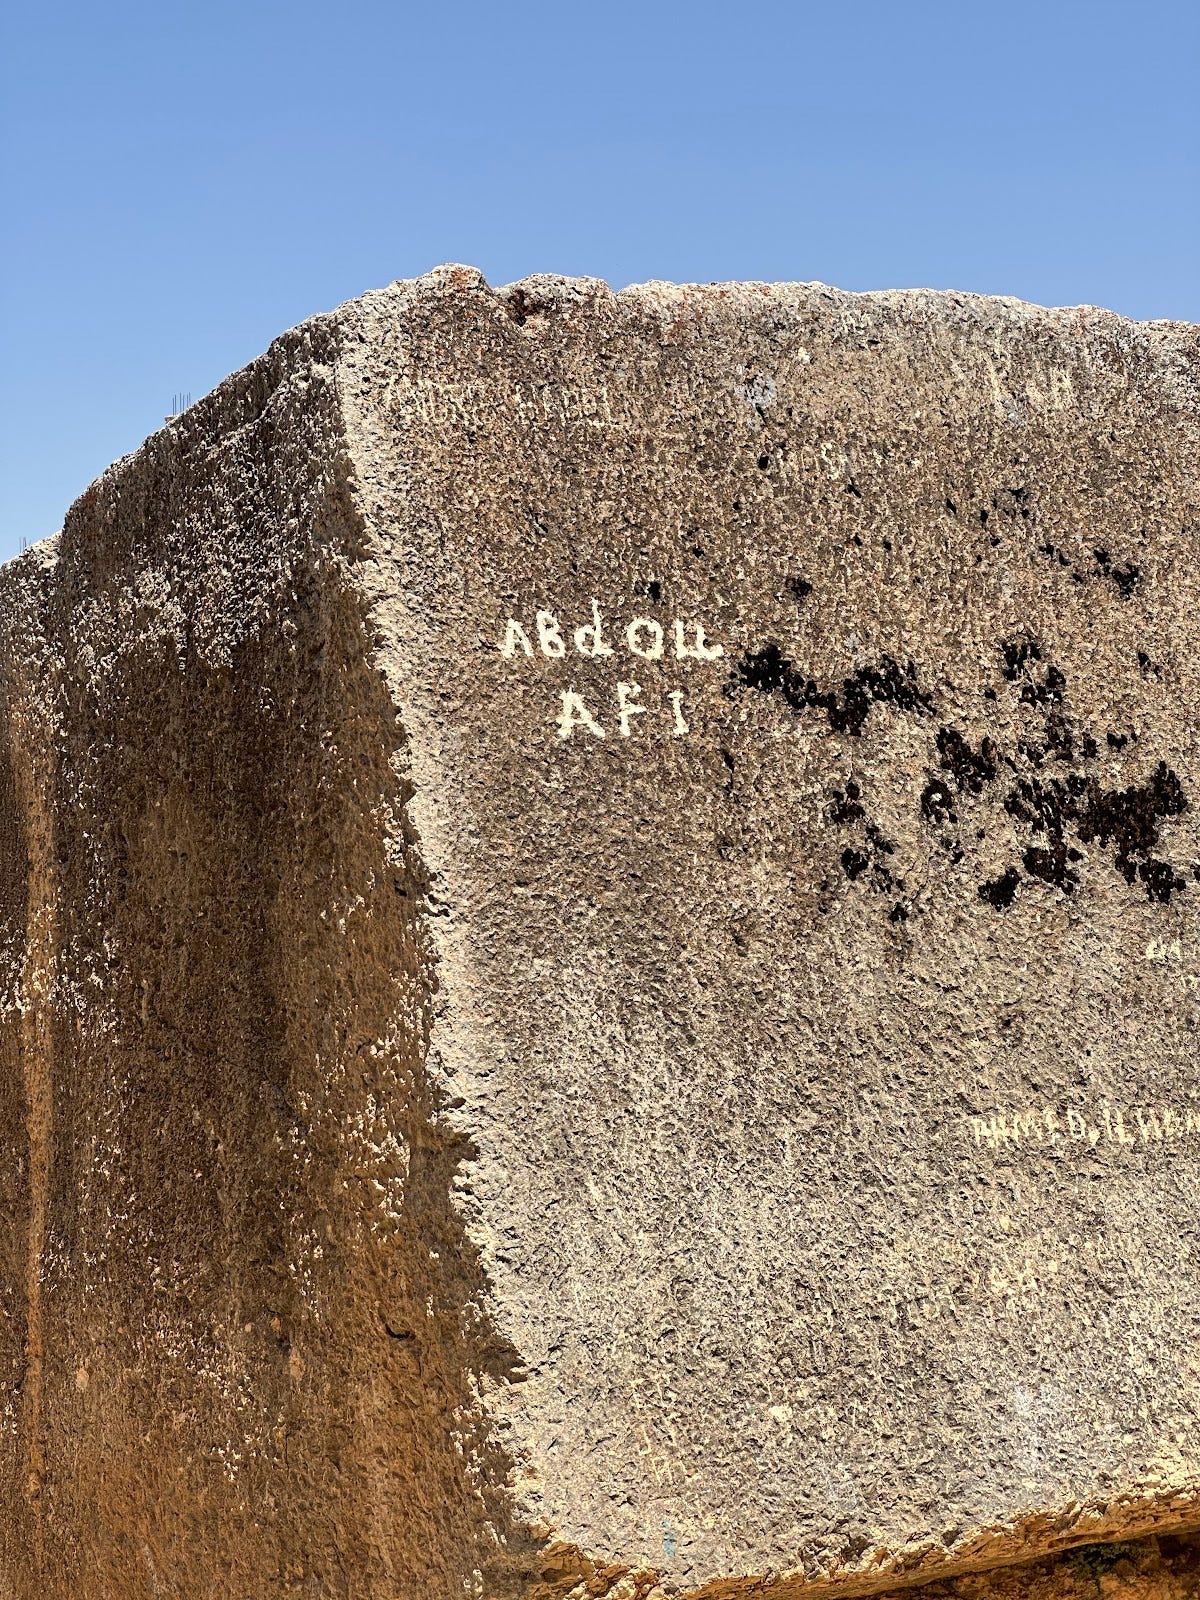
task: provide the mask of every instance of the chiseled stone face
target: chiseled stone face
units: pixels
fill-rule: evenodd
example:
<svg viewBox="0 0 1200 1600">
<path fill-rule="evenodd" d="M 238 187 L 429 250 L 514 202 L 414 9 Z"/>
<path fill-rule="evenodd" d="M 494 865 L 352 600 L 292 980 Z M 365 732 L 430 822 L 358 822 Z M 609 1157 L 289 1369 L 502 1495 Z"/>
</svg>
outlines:
<svg viewBox="0 0 1200 1600">
<path fill-rule="evenodd" d="M 108 473 L 73 508 L 61 538 L 0 573 L 0 1185 L 17 1226 L 0 1247 L 4 1561 L 14 1597 L 191 1594 L 388 1597 L 642 1596 L 857 1592 L 1200 1523 L 1200 742 L 1195 620 L 1200 599 L 1200 341 L 1194 328 L 939 293 L 848 295 L 819 286 L 637 287 L 543 278 L 494 292 L 469 268 L 446 268 L 307 323 Z M 1079 1560 L 1044 1568 L 1047 1595 L 1081 1583 Z M 1146 1551 L 1129 1557 L 1130 1584 L 1160 1571 Z"/>
</svg>

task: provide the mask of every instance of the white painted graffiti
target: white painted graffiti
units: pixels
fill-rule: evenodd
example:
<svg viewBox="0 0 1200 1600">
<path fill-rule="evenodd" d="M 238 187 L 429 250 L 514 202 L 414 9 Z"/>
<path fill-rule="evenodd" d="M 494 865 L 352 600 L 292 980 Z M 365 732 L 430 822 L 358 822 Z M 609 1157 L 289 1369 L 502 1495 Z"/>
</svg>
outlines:
<svg viewBox="0 0 1200 1600">
<path fill-rule="evenodd" d="M 603 616 L 598 600 L 592 598 L 588 619 L 573 626 L 547 607 L 534 610 L 528 623 L 511 615 L 506 621 L 498 652 L 507 661 L 531 660 L 564 661 L 578 657 L 594 661 L 623 655 L 647 662 L 716 662 L 725 655 L 723 644 L 710 638 L 703 624 L 676 617 L 667 625 L 653 617 L 638 615 L 621 624 Z M 685 712 L 685 690 L 670 688 L 648 699 L 639 681 L 619 678 L 603 700 L 593 689 L 586 695 L 572 684 L 559 689 L 559 709 L 553 720 L 562 741 L 580 735 L 593 740 L 606 740 L 614 731 L 617 738 L 630 738 L 640 718 L 663 719 L 672 737 L 684 737 L 692 730 Z"/>
</svg>

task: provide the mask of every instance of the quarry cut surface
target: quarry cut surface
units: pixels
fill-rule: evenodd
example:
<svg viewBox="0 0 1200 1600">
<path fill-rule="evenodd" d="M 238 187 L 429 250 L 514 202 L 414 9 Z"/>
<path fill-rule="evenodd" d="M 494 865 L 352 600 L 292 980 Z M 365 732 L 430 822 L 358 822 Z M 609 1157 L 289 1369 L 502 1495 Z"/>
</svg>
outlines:
<svg viewBox="0 0 1200 1600">
<path fill-rule="evenodd" d="M 0 571 L 0 1594 L 9 1599 L 661 1600 L 859 1594 L 937 1579 L 940 1594 L 1193 1596 L 1200 1503 L 1200 677 L 1199 330 L 947 293 L 844 294 L 818 285 L 639 286 L 540 277 L 497 292 L 470 268 L 444 268 L 304 324 L 105 474 L 71 510 L 62 533 Z"/>
</svg>

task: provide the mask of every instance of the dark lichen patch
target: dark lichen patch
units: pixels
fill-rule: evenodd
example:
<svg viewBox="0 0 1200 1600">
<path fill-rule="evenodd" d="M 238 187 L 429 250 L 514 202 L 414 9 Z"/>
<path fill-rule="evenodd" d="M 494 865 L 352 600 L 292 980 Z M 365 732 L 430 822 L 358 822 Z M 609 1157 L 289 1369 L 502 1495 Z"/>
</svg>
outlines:
<svg viewBox="0 0 1200 1600">
<path fill-rule="evenodd" d="M 1083 860 L 1083 853 L 1076 848 L 1066 846 L 1064 839 L 1055 839 L 1049 848 L 1030 846 L 1023 854 L 1023 864 L 1028 874 L 1070 893 L 1078 884 L 1078 876 L 1072 865 Z"/>
<path fill-rule="evenodd" d="M 1169 902 L 1172 894 L 1180 892 L 1186 888 L 1186 882 L 1169 863 L 1152 857 L 1149 861 L 1139 863 L 1138 874 L 1151 899 L 1165 903 Z"/>
<path fill-rule="evenodd" d="M 748 687 L 760 693 L 778 693 L 793 711 L 816 709 L 824 712 L 832 731 L 860 737 L 874 704 L 891 704 L 904 711 L 932 712 L 932 697 L 920 690 L 912 661 L 903 666 L 885 654 L 876 666 L 864 666 L 843 681 L 839 690 L 826 690 L 783 654 L 777 644 L 771 643 L 756 652 L 747 653 L 736 666 L 730 685 Z"/>
<path fill-rule="evenodd" d="M 1022 485 L 1000 489 L 993 497 L 993 509 L 1002 516 L 1012 521 L 1028 521 L 1032 514 L 1032 501 L 1028 489 Z"/>
<path fill-rule="evenodd" d="M 936 744 L 942 769 L 950 773 L 959 791 L 976 796 L 980 794 L 985 784 L 992 782 L 997 777 L 996 750 L 990 738 L 983 739 L 976 752 L 963 735 L 953 728 L 942 728 L 937 735 Z"/>
<path fill-rule="evenodd" d="M 1140 579 L 1140 570 L 1133 563 L 1127 563 L 1122 567 L 1114 567 L 1109 575 L 1117 587 L 1123 600 L 1128 600 Z"/>
<path fill-rule="evenodd" d="M 1114 564 L 1108 551 L 1102 548 L 1096 548 L 1093 553 L 1097 573 L 1113 582 L 1123 600 L 1128 600 L 1132 595 L 1141 577 L 1140 569 L 1130 561 L 1120 565 Z"/>
<path fill-rule="evenodd" d="M 1073 771 L 1066 779 L 1020 778 L 1005 799 L 1005 810 L 1035 836 L 1022 855 L 1027 873 L 1070 894 L 1079 882 L 1075 864 L 1084 859 L 1083 852 L 1067 841 L 1070 830 L 1081 843 L 1114 849 L 1114 865 L 1131 886 L 1140 881 L 1151 899 L 1165 901 L 1185 888 L 1185 882 L 1172 867 L 1151 854 L 1159 843 L 1159 822 L 1182 813 L 1188 805 L 1177 775 L 1161 762 L 1146 785 L 1104 790 L 1096 777 Z"/>
<path fill-rule="evenodd" d="M 889 893 L 895 887 L 903 891 L 905 887 L 904 882 L 894 875 L 884 859 L 893 855 L 895 851 L 895 845 L 885 837 L 877 825 L 868 821 L 865 828 L 866 839 L 872 854 L 872 878 L 875 886 L 881 893 Z"/>
<path fill-rule="evenodd" d="M 1182 814 L 1189 805 L 1177 775 L 1161 761 L 1145 785 L 1106 791 L 1093 779 L 1088 782 L 1086 803 L 1076 813 L 1079 836 L 1086 844 L 1094 840 L 1103 846 L 1115 845 L 1115 865 L 1131 884 L 1143 864 L 1150 867 L 1150 854 L 1159 841 L 1159 822 L 1165 818 Z M 1162 898 L 1151 885 L 1151 879 L 1161 887 L 1163 876 L 1155 871 L 1141 876 L 1152 898 Z M 1174 890 L 1184 888 L 1183 880 L 1175 878 Z M 1139 864 L 1138 857 L 1147 858 Z"/>
<path fill-rule="evenodd" d="M 859 784 L 850 778 L 843 789 L 834 790 L 827 814 L 829 820 L 839 826 L 862 828 L 862 842 L 844 847 L 839 858 L 842 871 L 853 882 L 870 872 L 869 887 L 876 892 L 890 895 L 894 888 L 904 892 L 905 885 L 892 871 L 887 859 L 895 854 L 895 845 L 869 816 L 863 803 Z"/>
<path fill-rule="evenodd" d="M 831 822 L 844 826 L 865 818 L 865 811 L 861 803 L 861 792 L 859 784 L 851 778 L 846 784 L 844 789 L 835 789 L 828 815 Z"/>
<path fill-rule="evenodd" d="M 1162 760 L 1144 784 L 1105 789 L 1095 767 L 1101 748 L 1095 736 L 1078 729 L 1069 715 L 1067 677 L 1034 639 L 1023 637 L 1001 642 L 1002 678 L 1019 686 L 1019 702 L 1041 712 L 1041 738 L 1024 736 L 1006 750 L 989 734 L 975 745 L 957 728 L 943 725 L 934 737 L 939 769 L 928 773 L 918 801 L 923 821 L 940 830 L 937 847 L 956 864 L 967 858 L 957 829 L 965 800 L 977 800 L 1004 775 L 1007 789 L 995 797 L 1025 836 L 1018 844 L 1019 861 L 976 888 L 980 898 L 998 910 L 1011 906 L 1024 877 L 1070 894 L 1078 887 L 1091 844 L 1111 853 L 1111 864 L 1130 886 L 1138 886 L 1153 900 L 1164 903 L 1188 887 L 1184 874 L 1160 855 L 1160 824 L 1189 806 L 1177 775 Z M 920 687 L 916 667 L 887 656 L 843 679 L 839 688 L 824 688 L 771 642 L 737 661 L 723 690 L 729 696 L 741 688 L 779 696 L 792 711 L 820 710 L 833 731 L 861 737 L 875 704 L 884 703 L 922 717 L 935 711 L 934 697 Z M 906 888 L 892 861 L 896 847 L 870 818 L 858 780 L 851 778 L 831 794 L 826 815 L 831 823 L 858 833 L 839 852 L 844 877 L 907 907 Z M 1110 750 L 1121 750 L 1138 736 L 1109 729 L 1104 736 Z M 988 830 L 974 829 L 981 841 Z"/>
<path fill-rule="evenodd" d="M 1088 566 L 1086 559 L 1080 566 L 1056 544 L 1045 540 L 1038 547 L 1039 552 L 1060 568 L 1069 571 L 1072 580 L 1078 585 L 1096 578 L 1112 582 L 1123 600 L 1130 599 L 1142 576 L 1140 569 L 1133 562 L 1115 563 L 1107 549 L 1097 548 L 1092 551 L 1092 564 Z"/>
<path fill-rule="evenodd" d="M 1128 1542 L 1116 1542 L 1109 1544 L 1095 1544 L 1082 1546 L 1068 1552 L 1064 1559 L 1095 1580 L 1099 1591 L 1101 1577 L 1112 1572 L 1121 1562 L 1136 1561 L 1140 1553 L 1138 1545 Z"/>
<path fill-rule="evenodd" d="M 954 795 L 946 782 L 940 778 L 934 777 L 927 782 L 921 794 L 920 801 L 921 812 L 926 821 L 938 825 L 946 821 L 957 822 Z"/>
<path fill-rule="evenodd" d="M 892 855 L 895 851 L 895 845 L 884 836 L 878 826 L 868 820 L 865 830 L 868 841 L 877 854 Z"/>
<path fill-rule="evenodd" d="M 793 687 L 797 679 L 793 663 L 783 655 L 778 645 L 771 643 L 756 652 L 746 654 L 736 667 L 736 681 L 758 692 L 767 693 L 782 693 L 786 698 L 799 692 Z"/>
<path fill-rule="evenodd" d="M 866 853 L 855 849 L 850 846 L 842 851 L 840 859 L 843 872 L 852 882 L 860 877 L 870 864 L 870 858 Z"/>
<path fill-rule="evenodd" d="M 1034 681 L 1023 684 L 1020 696 L 1021 702 L 1036 706 L 1060 703 L 1067 681 L 1061 670 L 1053 665 L 1049 665 L 1041 683 Z"/>
<path fill-rule="evenodd" d="M 1057 665 L 1044 662 L 1040 645 L 1027 637 L 1002 642 L 1002 676 L 1010 683 L 1021 681 L 1020 702 L 1043 711 L 1041 738 L 1020 738 L 1011 754 L 1003 753 L 988 739 L 974 752 L 955 729 L 942 729 L 937 744 L 942 769 L 953 777 L 959 792 L 977 794 L 1005 767 L 1015 779 L 1003 800 L 1004 811 L 1029 832 L 1020 857 L 1026 875 L 1070 894 L 1078 885 L 1087 844 L 1113 850 L 1112 863 L 1130 885 L 1140 884 L 1151 899 L 1165 901 L 1186 888 L 1184 876 L 1157 855 L 1160 822 L 1185 810 L 1188 804 L 1178 777 L 1162 761 L 1145 784 L 1106 790 L 1092 766 L 1101 750 L 1093 735 L 1076 730 L 1066 705 L 1067 678 Z M 920 807 L 926 822 L 936 825 L 957 821 L 955 797 L 945 779 L 931 776 L 921 794 Z M 1014 867 L 979 888 L 982 898 L 1001 907 L 1012 902 L 1002 894 Z M 1121 751 L 1132 737 L 1107 730 L 1108 748 Z M 1054 774 L 1049 762 L 1072 770 Z"/>
<path fill-rule="evenodd" d="M 978 797 L 985 785 L 994 781 L 997 776 L 997 753 L 992 740 L 985 736 L 977 751 L 957 729 L 944 727 L 937 733 L 936 744 L 941 769 L 948 774 L 954 785 L 953 791 L 945 778 L 931 774 L 921 794 L 919 807 L 925 820 L 935 825 L 958 820 L 955 792 Z"/>
<path fill-rule="evenodd" d="M 1049 758 L 1070 764 L 1074 757 L 1074 735 L 1071 723 L 1060 708 L 1055 707 L 1048 712 L 1043 723 L 1043 734 L 1041 742 L 1023 738 L 1018 741 L 1017 750 L 1033 767 L 1040 768 Z"/>
<path fill-rule="evenodd" d="M 1061 709 L 1056 707 L 1049 712 L 1044 720 L 1045 754 L 1064 762 L 1072 762 L 1074 755 L 1074 736 L 1071 724 Z"/>
<path fill-rule="evenodd" d="M 1029 663 L 1041 661 L 1041 648 L 1034 640 L 1011 640 L 1002 642 L 1000 647 L 1004 662 L 1002 674 L 1006 681 L 1014 682 L 1020 677 Z"/>
<path fill-rule="evenodd" d="M 1040 551 L 1063 568 L 1072 568 L 1071 559 L 1057 546 L 1050 542 L 1045 542 L 1039 547 Z"/>
<path fill-rule="evenodd" d="M 979 886 L 978 893 L 981 898 L 997 909 L 1006 909 L 1011 906 L 1020 885 L 1020 875 L 1014 868 L 1008 868 L 1003 874 Z"/>
</svg>

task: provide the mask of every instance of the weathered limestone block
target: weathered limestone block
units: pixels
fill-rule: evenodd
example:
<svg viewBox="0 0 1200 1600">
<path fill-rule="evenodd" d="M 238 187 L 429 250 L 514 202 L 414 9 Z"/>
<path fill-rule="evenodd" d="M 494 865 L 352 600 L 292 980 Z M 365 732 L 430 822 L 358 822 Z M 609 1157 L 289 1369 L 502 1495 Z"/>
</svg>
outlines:
<svg viewBox="0 0 1200 1600">
<path fill-rule="evenodd" d="M 329 1596 L 344 1600 L 861 1594 L 934 1578 L 958 1595 L 1194 1594 L 1194 1546 L 1170 1541 L 1200 1522 L 1200 867 L 1198 330 L 949 294 L 846 295 L 820 286 L 637 287 L 537 278 L 500 292 L 451 267 L 306 323 L 111 470 L 73 507 L 61 535 L 0 572 L 0 1372 L 0 1593 L 18 1600 Z M 961 1576 L 1143 1534 L 1164 1538 L 1090 1566 L 1078 1555 L 988 1579 Z"/>
</svg>

